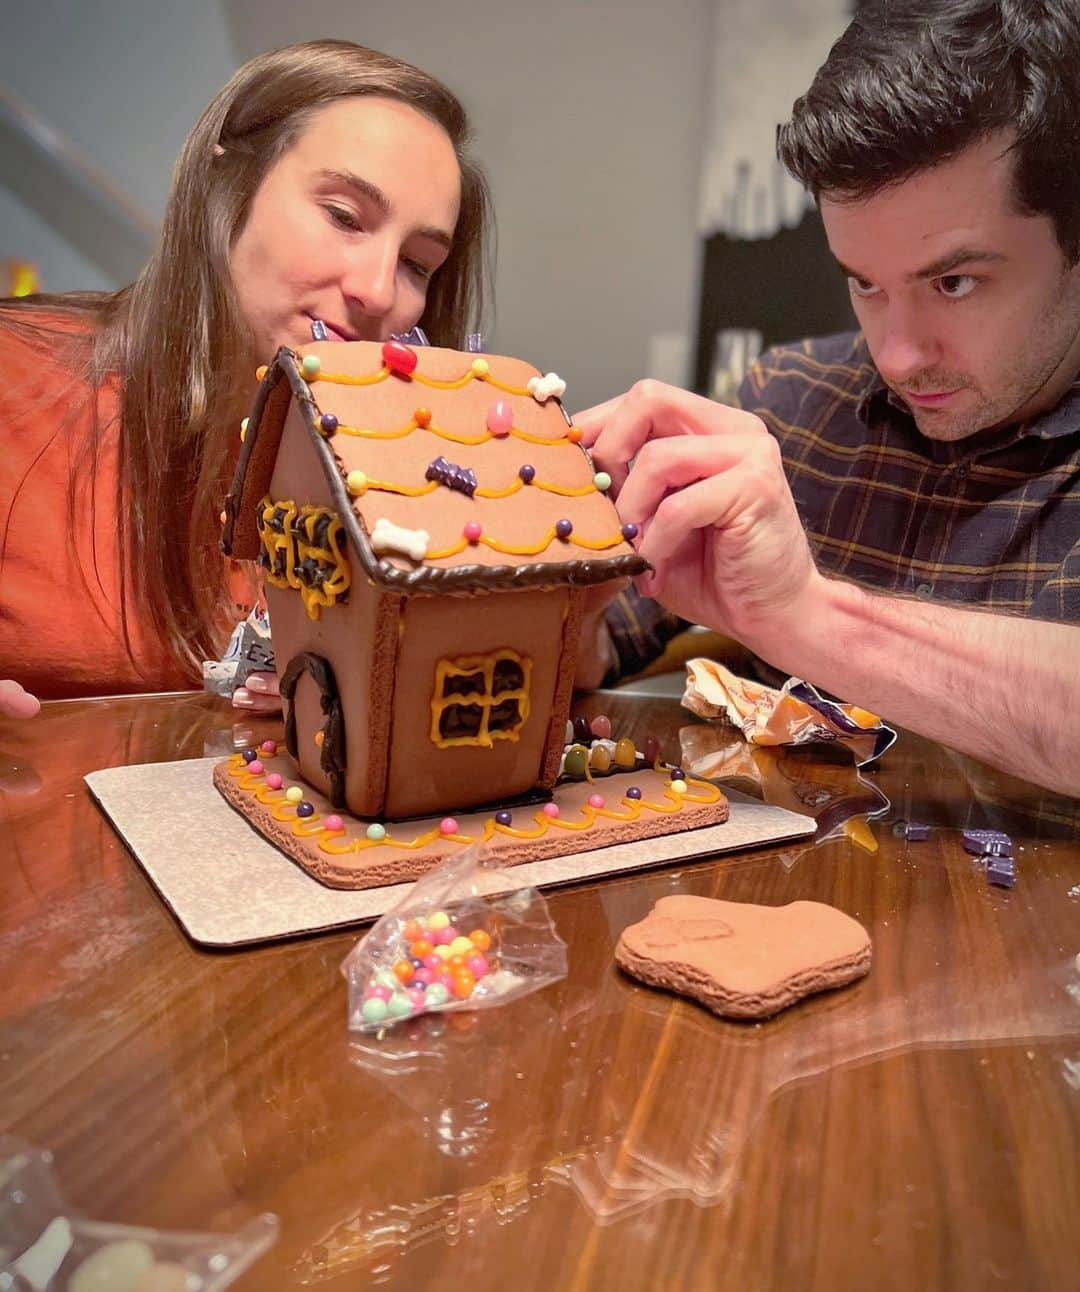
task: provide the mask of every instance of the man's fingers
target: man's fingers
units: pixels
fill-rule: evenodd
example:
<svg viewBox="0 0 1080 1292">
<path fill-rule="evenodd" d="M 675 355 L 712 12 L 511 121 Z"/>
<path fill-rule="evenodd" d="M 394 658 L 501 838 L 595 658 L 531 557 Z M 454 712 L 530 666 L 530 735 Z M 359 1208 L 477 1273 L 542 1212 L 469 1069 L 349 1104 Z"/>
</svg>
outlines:
<svg viewBox="0 0 1080 1292">
<path fill-rule="evenodd" d="M 618 498 L 618 510 L 623 521 L 646 526 L 662 501 L 674 491 L 730 469 L 755 448 L 753 439 L 737 434 L 730 437 L 711 437 L 685 436 L 673 439 L 648 441 L 641 449 Z"/>
<path fill-rule="evenodd" d="M 735 473 L 729 472 L 693 484 L 666 498 L 659 506 L 637 551 L 654 567 L 654 574 L 651 580 L 651 594 L 660 598 L 669 567 L 688 538 L 696 531 L 712 527 L 723 529 L 739 514 L 744 500 L 745 486 Z"/>
<path fill-rule="evenodd" d="M 0 716 L 15 719 L 26 719 L 37 715 L 40 709 L 40 702 L 17 682 L 12 680 L 0 680 Z"/>
</svg>

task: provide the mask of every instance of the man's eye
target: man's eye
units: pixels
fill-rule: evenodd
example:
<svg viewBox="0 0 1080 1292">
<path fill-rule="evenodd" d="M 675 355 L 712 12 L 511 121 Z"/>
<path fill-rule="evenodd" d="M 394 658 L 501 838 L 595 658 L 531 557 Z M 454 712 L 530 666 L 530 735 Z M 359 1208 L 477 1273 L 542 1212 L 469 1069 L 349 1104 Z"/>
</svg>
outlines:
<svg viewBox="0 0 1080 1292">
<path fill-rule="evenodd" d="M 946 275 L 937 280 L 938 288 L 942 295 L 950 299 L 960 299 L 968 295 L 973 291 L 976 284 L 976 279 L 969 275 Z"/>
<path fill-rule="evenodd" d="M 346 208 L 334 205 L 328 205 L 324 208 L 333 223 L 341 228 L 356 231 L 361 230 L 361 224 L 353 212 Z"/>
<path fill-rule="evenodd" d="M 848 280 L 849 287 L 853 294 L 862 297 L 869 297 L 877 294 L 880 290 L 877 286 L 862 279 L 854 277 L 849 277 Z"/>
</svg>

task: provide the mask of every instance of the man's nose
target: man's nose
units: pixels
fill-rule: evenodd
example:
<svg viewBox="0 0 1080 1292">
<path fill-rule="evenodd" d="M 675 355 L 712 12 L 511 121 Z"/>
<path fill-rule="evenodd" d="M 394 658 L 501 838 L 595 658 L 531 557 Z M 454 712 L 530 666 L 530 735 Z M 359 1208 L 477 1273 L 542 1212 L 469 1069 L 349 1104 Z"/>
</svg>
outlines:
<svg viewBox="0 0 1080 1292">
<path fill-rule="evenodd" d="M 396 297 L 398 249 L 390 240 L 372 237 L 352 250 L 342 277 L 342 290 L 352 313 L 374 318 L 383 318 L 392 310 Z"/>
<path fill-rule="evenodd" d="M 940 345 L 931 328 L 912 309 L 890 305 L 879 340 L 874 358 L 880 374 L 889 384 L 901 386 L 919 373 L 938 364 L 940 360 Z"/>
</svg>

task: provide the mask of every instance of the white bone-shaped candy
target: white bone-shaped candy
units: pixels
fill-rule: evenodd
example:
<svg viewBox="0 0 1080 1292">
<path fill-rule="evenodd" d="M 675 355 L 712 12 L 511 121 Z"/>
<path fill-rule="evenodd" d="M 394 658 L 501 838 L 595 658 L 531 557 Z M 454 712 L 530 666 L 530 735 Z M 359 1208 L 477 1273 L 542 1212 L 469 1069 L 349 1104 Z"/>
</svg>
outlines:
<svg viewBox="0 0 1080 1292">
<path fill-rule="evenodd" d="M 566 391 L 566 382 L 553 372 L 549 372 L 544 377 L 534 376 L 527 382 L 527 389 L 539 403 L 545 403 L 548 399 L 553 397 L 560 398 Z"/>
<path fill-rule="evenodd" d="M 418 562 L 425 558 L 431 538 L 427 531 L 410 529 L 396 525 L 385 517 L 381 517 L 376 520 L 371 536 L 372 549 L 379 555 L 390 553 L 405 555 Z"/>
</svg>

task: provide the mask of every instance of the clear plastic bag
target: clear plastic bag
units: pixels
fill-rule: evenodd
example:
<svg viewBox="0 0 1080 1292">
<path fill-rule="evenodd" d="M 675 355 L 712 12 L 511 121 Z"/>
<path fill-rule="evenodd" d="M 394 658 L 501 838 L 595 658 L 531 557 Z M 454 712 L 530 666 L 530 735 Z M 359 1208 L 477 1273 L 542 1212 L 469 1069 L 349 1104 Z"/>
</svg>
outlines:
<svg viewBox="0 0 1080 1292">
<path fill-rule="evenodd" d="M 341 964 L 348 983 L 348 1027 L 353 1031 L 376 1032 L 425 1013 L 494 1007 L 566 977 L 566 946 L 554 929 L 545 900 L 535 889 L 517 886 L 511 873 L 476 845 L 465 850 L 413 884 L 399 902 L 385 913 Z"/>
<path fill-rule="evenodd" d="M 53 1177 L 51 1155 L 13 1136 L 0 1136 L 0 1292 L 221 1292 L 277 1241 L 278 1221 L 272 1214 L 262 1214 L 232 1234 L 170 1231 L 87 1220 L 70 1210 Z"/>
</svg>

